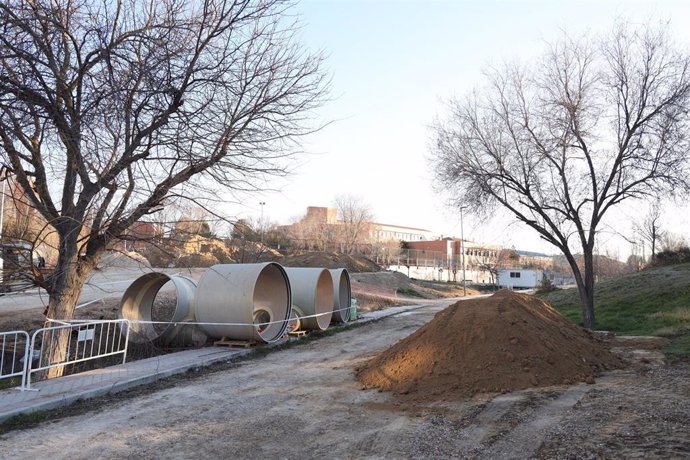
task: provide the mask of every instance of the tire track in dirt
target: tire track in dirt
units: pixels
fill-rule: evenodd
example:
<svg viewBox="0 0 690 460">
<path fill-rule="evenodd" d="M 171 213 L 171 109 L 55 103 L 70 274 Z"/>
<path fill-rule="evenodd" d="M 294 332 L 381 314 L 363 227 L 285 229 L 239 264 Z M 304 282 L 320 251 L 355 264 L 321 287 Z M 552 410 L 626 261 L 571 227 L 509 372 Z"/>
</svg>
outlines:
<svg viewBox="0 0 690 460">
<path fill-rule="evenodd" d="M 527 458 L 532 456 L 542 444 L 549 429 L 558 424 L 566 415 L 567 411 L 577 404 L 587 393 L 592 387 L 586 384 L 580 384 L 571 387 L 554 399 L 544 405 L 538 406 L 532 413 L 528 421 L 518 424 L 511 430 L 498 438 L 488 449 L 484 450 L 479 458 L 493 459 L 514 458 L 516 452 L 520 452 L 520 457 Z"/>
<path fill-rule="evenodd" d="M 460 429 L 456 441 L 457 450 L 464 456 L 469 455 L 480 446 L 483 441 L 500 430 L 501 425 L 500 421 L 504 415 L 514 408 L 518 402 L 524 401 L 524 395 L 517 393 L 498 396 L 490 401 L 471 423 L 467 428 Z"/>
</svg>

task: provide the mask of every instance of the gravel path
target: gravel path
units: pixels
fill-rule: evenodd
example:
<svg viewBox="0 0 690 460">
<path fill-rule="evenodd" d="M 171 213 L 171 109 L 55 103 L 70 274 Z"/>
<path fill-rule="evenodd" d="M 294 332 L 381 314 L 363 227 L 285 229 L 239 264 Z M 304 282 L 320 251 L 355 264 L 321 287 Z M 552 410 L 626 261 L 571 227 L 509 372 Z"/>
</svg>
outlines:
<svg viewBox="0 0 690 460">
<path fill-rule="evenodd" d="M 354 368 L 430 320 L 444 303 L 400 315 L 245 362 L 236 367 L 183 379 L 171 387 L 112 397 L 110 402 L 94 402 L 92 409 L 31 428 L 8 432 L 0 437 L 0 457 L 7 458 L 301 458 L 522 458 L 683 457 L 690 451 L 690 366 L 665 367 L 653 359 L 597 379 L 597 384 L 542 388 L 500 395 L 485 394 L 461 401 L 412 406 L 383 391 L 365 390 L 353 379 Z"/>
</svg>

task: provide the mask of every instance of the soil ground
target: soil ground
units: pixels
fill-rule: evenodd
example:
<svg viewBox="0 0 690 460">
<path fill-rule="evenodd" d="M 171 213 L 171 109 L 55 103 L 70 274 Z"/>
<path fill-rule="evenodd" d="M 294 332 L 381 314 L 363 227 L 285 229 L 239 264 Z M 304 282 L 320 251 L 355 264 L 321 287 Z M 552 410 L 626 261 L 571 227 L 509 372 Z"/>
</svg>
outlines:
<svg viewBox="0 0 690 460">
<path fill-rule="evenodd" d="M 410 297 L 424 299 L 431 299 L 457 297 L 463 296 L 463 290 L 462 286 L 440 282 L 413 280 L 401 273 L 397 272 L 373 272 L 371 273 L 354 273 L 350 274 L 352 289 L 353 293 L 365 293 L 394 298 L 403 297 Z M 468 288 L 468 295 L 477 295 L 481 292 Z"/>
<path fill-rule="evenodd" d="M 401 400 L 387 392 L 364 390 L 354 377 L 354 369 L 432 319 L 434 314 L 450 303 L 444 300 L 433 305 L 250 360 L 211 371 L 201 371 L 128 392 L 85 403 L 64 411 L 66 416 L 25 429 L 8 432 L 0 436 L 0 453 L 9 458 L 357 458 L 684 458 L 690 450 L 690 368 L 688 363 L 666 366 L 656 343 L 646 347 L 645 340 L 627 342 L 635 347 L 617 349 L 632 362 L 626 368 L 597 377 L 596 383 L 538 388 L 503 394 L 479 394 L 465 400 L 418 404 Z"/>
</svg>

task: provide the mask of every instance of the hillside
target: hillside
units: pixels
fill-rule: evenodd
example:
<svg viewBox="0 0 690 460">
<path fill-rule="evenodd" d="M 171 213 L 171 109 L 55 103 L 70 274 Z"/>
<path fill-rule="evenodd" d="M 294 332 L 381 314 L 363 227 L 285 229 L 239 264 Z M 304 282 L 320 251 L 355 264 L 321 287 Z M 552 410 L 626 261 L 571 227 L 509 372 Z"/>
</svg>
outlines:
<svg viewBox="0 0 690 460">
<path fill-rule="evenodd" d="M 277 262 L 286 267 L 311 267 L 334 268 L 346 268 L 350 273 L 371 272 L 377 272 L 382 269 L 373 261 L 363 256 L 331 252 L 318 252 L 314 251 L 285 257 L 281 259 L 276 259 Z"/>
<path fill-rule="evenodd" d="M 657 335 L 671 338 L 671 344 L 666 350 L 673 357 L 690 358 L 690 264 L 677 265 L 647 269 L 640 272 L 600 282 L 595 286 L 595 311 L 598 329 L 615 331 L 618 335 Z M 577 289 L 567 289 L 540 295 L 573 322 L 581 324 L 581 311 Z"/>
</svg>

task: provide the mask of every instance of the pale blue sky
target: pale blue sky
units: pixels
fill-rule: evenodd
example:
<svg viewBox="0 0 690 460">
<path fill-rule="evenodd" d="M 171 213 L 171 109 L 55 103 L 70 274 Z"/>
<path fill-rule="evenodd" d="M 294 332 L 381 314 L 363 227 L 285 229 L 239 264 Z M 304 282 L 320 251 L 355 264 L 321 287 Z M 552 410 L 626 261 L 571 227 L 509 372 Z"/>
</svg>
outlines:
<svg viewBox="0 0 690 460">
<path fill-rule="evenodd" d="M 443 109 L 443 101 L 454 95 L 462 95 L 481 82 L 481 72 L 487 65 L 513 59 L 527 60 L 540 54 L 545 42 L 556 40 L 563 28 L 572 34 L 610 30 L 617 18 L 624 18 L 631 22 L 671 19 L 673 32 L 681 42 L 690 43 L 690 1 L 340 1 L 311 1 L 299 2 L 295 11 L 301 15 L 303 40 L 311 48 L 324 50 L 328 55 L 327 68 L 332 74 L 333 100 L 318 113 L 322 120 L 337 120 L 333 124 L 308 139 L 304 146 L 309 153 L 295 173 L 282 184 L 282 192 L 258 197 L 237 214 L 258 218 L 260 211 L 259 201 L 266 202 L 264 212 L 267 219 L 282 223 L 302 214 L 309 205 L 330 206 L 338 194 L 359 194 L 372 208 L 379 222 L 425 228 L 441 234 L 460 236 L 459 215 L 443 205 L 443 198 L 432 191 L 430 173 L 425 161 L 429 136 L 428 126 Z M 548 245 L 541 243 L 530 230 L 508 225 L 511 220 L 499 219 L 489 225 L 476 222 L 471 217 L 466 220 L 466 237 L 487 243 L 514 245 L 521 249 L 555 252 Z M 677 216 L 669 225 L 688 228 L 686 217 Z"/>
</svg>

